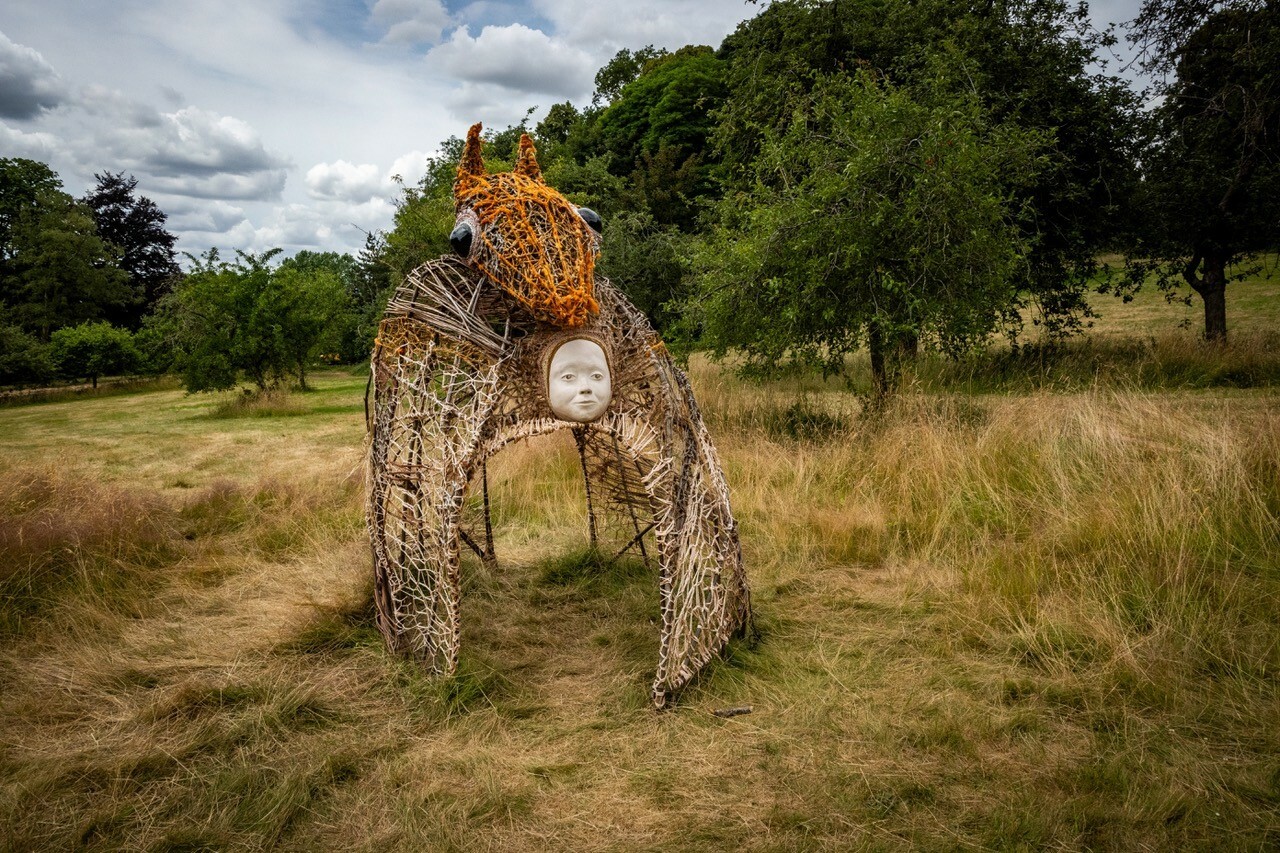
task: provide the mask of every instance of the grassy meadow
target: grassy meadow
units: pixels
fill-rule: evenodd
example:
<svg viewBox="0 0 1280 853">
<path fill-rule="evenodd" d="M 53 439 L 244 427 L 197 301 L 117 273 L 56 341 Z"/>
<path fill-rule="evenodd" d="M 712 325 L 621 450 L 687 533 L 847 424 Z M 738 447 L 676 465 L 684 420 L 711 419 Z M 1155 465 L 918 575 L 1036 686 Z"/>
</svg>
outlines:
<svg viewBox="0 0 1280 853">
<path fill-rule="evenodd" d="M 372 620 L 371 566 L 361 509 L 365 380 L 361 371 L 322 371 L 313 392 L 264 400 L 186 395 L 172 386 L 0 408 L 0 849 L 735 850 L 1263 850 L 1280 848 L 1280 284 L 1267 279 L 1236 287 L 1228 310 L 1234 343 L 1214 351 L 1180 326 L 1183 309 L 1155 299 L 1101 304 L 1103 323 L 1069 350 L 924 363 L 886 413 L 868 418 L 844 386 L 807 376 L 755 386 L 696 358 L 690 373 L 731 485 L 761 638 L 735 646 L 667 712 L 652 711 L 647 692 L 656 663 L 658 606 L 655 574 L 636 561 L 605 567 L 588 553 L 578 460 L 566 435 L 504 450 L 490 470 L 499 566 L 493 571 L 464 553 L 463 660 L 457 677 L 439 682 L 385 652 Z M 723 720 L 711 711 L 740 705 L 752 713 Z"/>
</svg>

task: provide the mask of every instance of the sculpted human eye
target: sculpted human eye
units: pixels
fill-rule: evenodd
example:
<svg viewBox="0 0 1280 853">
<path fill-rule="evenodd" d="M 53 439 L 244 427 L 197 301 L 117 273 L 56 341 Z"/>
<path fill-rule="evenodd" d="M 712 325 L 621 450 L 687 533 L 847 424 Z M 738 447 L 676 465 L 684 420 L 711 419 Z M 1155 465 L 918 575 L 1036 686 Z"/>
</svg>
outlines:
<svg viewBox="0 0 1280 853">
<path fill-rule="evenodd" d="M 572 381 L 577 377 L 571 373 L 566 373 L 561 376 L 562 381 Z"/>
<path fill-rule="evenodd" d="M 593 380 L 600 381 L 604 378 L 603 374 L 599 372 L 594 372 L 591 377 Z"/>
</svg>

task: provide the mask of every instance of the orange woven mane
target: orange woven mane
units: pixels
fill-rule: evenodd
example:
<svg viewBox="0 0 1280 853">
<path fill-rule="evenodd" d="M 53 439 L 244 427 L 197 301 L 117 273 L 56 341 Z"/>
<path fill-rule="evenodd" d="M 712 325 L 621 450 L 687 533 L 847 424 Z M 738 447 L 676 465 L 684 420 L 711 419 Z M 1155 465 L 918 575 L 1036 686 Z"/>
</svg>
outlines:
<svg viewBox="0 0 1280 853">
<path fill-rule="evenodd" d="M 532 140 L 526 135 L 521 137 L 519 158 L 513 172 L 485 175 L 480 152 L 480 123 L 470 128 L 454 188 L 458 218 L 474 221 L 473 242 L 468 262 L 527 308 L 537 319 L 565 327 L 580 327 L 600 309 L 593 295 L 594 265 L 599 240 L 569 200 L 543 182 Z"/>
</svg>

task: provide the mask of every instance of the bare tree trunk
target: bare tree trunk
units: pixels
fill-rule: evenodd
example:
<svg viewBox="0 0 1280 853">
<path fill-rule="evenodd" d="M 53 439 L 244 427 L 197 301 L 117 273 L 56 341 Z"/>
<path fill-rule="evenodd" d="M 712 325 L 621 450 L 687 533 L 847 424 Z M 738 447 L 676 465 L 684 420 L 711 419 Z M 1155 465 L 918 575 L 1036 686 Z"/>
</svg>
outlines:
<svg viewBox="0 0 1280 853">
<path fill-rule="evenodd" d="M 1183 271 L 1184 278 L 1201 297 L 1204 305 L 1205 325 L 1205 339 L 1211 342 L 1225 343 L 1227 335 L 1225 301 L 1226 277 L 1225 269 L 1227 260 L 1227 253 L 1215 250 L 1196 255 Z M 1197 269 L 1203 265 L 1203 274 L 1197 274 Z"/>
<path fill-rule="evenodd" d="M 1207 340 L 1224 344 L 1227 336 L 1225 304 L 1225 283 L 1220 277 L 1215 286 L 1208 287 L 1200 292 L 1204 302 L 1205 318 L 1205 336 Z"/>
<path fill-rule="evenodd" d="M 891 390 L 891 382 L 886 357 L 886 346 L 883 332 L 878 323 L 873 321 L 868 326 L 868 344 L 872 373 L 872 403 L 874 407 L 880 408 Z"/>
</svg>

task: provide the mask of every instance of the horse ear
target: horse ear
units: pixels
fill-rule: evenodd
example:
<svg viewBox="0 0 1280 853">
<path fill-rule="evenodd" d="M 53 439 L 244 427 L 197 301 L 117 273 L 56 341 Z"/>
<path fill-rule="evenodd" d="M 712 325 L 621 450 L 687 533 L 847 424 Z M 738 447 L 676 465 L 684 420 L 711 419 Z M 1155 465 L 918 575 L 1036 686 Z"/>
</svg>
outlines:
<svg viewBox="0 0 1280 853">
<path fill-rule="evenodd" d="M 519 151 L 517 161 L 514 169 L 514 173 L 524 175 L 533 180 L 541 181 L 541 171 L 536 158 L 536 149 L 532 140 L 528 134 L 522 134 L 519 145 Z"/>
<path fill-rule="evenodd" d="M 465 145 L 457 172 L 457 178 L 460 183 L 469 177 L 483 176 L 485 171 L 482 157 L 480 133 L 482 128 L 482 123 L 476 123 L 470 127 Z"/>
</svg>

